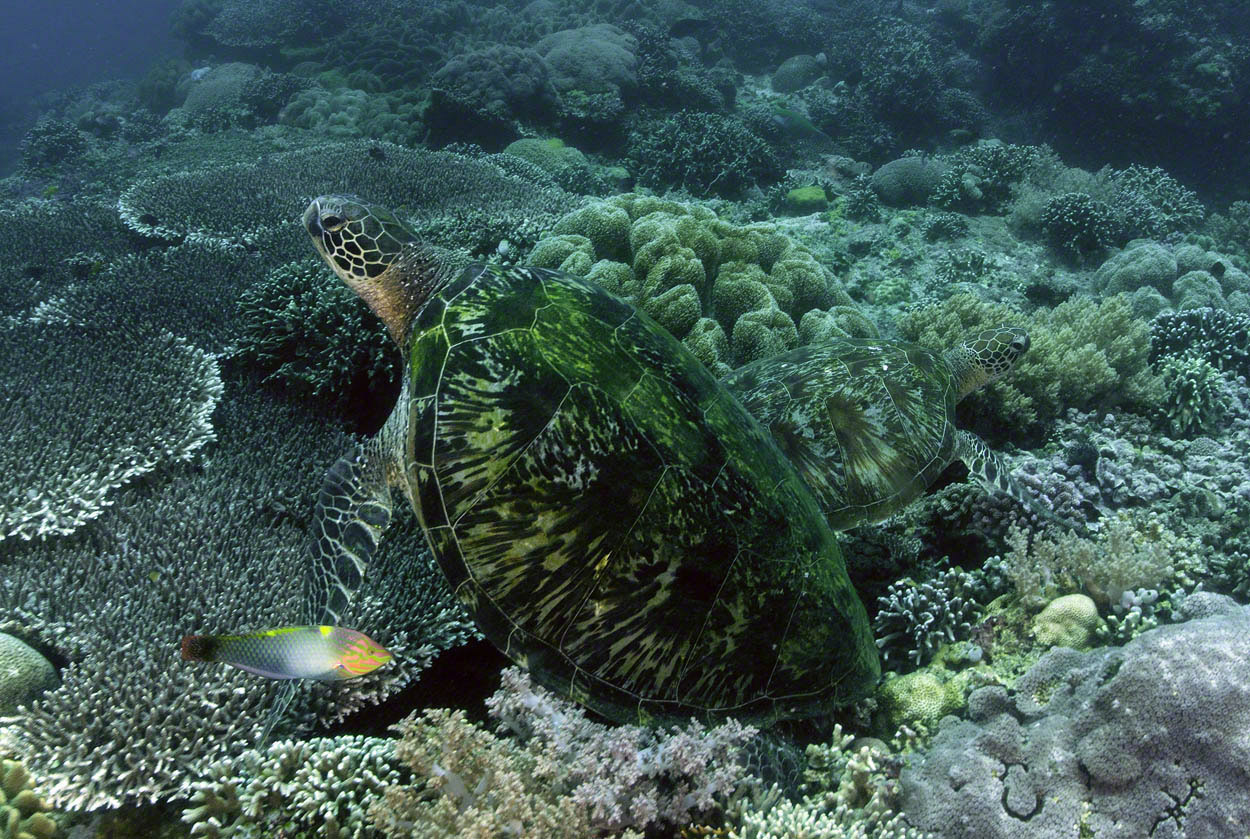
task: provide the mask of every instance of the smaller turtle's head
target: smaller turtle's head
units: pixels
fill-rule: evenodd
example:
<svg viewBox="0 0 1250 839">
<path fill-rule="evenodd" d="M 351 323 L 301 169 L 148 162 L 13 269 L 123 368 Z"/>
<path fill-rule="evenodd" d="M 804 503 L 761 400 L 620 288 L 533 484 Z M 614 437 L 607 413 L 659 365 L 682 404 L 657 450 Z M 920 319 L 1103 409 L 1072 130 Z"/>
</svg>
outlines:
<svg viewBox="0 0 1250 839">
<path fill-rule="evenodd" d="M 340 278 L 359 295 L 383 321 L 397 342 L 402 343 L 407 326 L 416 310 L 426 301 L 435 283 L 435 278 L 429 275 L 429 261 L 413 235 L 391 211 L 348 196 L 328 195 L 314 199 L 303 215 L 303 223 L 316 249 Z"/>
<path fill-rule="evenodd" d="M 1030 347 L 1030 338 L 1023 328 L 1005 326 L 980 332 L 966 339 L 956 351 L 960 398 L 977 389 L 1000 378 L 1013 368 L 1018 360 Z"/>
</svg>

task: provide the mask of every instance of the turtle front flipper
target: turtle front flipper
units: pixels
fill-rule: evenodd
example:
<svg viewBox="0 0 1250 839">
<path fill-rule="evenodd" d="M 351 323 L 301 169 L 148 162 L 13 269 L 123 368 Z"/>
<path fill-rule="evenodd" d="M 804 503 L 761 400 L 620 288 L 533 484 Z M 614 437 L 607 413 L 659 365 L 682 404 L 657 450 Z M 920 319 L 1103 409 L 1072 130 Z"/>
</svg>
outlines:
<svg viewBox="0 0 1250 839">
<path fill-rule="evenodd" d="M 305 589 L 305 619 L 316 624 L 338 625 L 351 599 L 362 583 L 367 567 L 392 516 L 392 502 L 387 473 L 388 456 L 381 441 L 385 437 L 381 435 L 339 459 L 327 472 L 317 500 L 314 521 L 314 561 L 310 564 Z"/>
<path fill-rule="evenodd" d="M 1041 519 L 1075 531 L 1080 535 L 1085 535 L 1089 532 L 1083 523 L 1062 518 L 1043 506 L 1011 477 L 1009 467 L 997 452 L 989 448 L 987 444 L 976 435 L 964 430 L 957 430 L 954 456 L 967 466 L 971 474 L 990 491 L 1009 495 L 1024 507 L 1027 511 Z"/>
</svg>

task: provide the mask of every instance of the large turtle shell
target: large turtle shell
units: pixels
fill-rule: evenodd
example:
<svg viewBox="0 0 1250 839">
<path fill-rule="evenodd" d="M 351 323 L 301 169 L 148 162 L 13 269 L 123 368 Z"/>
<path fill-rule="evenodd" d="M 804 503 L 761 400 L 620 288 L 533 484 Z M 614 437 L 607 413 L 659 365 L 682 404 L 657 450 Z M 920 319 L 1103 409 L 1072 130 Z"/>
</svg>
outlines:
<svg viewBox="0 0 1250 839">
<path fill-rule="evenodd" d="M 956 430 L 953 421 L 958 389 L 950 368 L 940 354 L 919 346 L 887 340 L 837 339 L 748 364 L 721 380 L 771 433 L 774 439 L 820 500 L 833 529 L 841 530 L 884 519 L 920 496 L 954 457 Z"/>
<path fill-rule="evenodd" d="M 864 610 L 849 582 L 837 543 L 810 492 L 764 430 L 680 343 L 643 313 L 577 277 L 541 270 L 472 266 L 432 297 L 414 319 L 407 344 L 409 419 L 405 468 L 409 494 L 442 569 L 486 636 L 542 682 L 619 721 L 669 719 L 688 714 L 761 720 L 822 713 L 869 690 L 880 671 Z"/>
</svg>

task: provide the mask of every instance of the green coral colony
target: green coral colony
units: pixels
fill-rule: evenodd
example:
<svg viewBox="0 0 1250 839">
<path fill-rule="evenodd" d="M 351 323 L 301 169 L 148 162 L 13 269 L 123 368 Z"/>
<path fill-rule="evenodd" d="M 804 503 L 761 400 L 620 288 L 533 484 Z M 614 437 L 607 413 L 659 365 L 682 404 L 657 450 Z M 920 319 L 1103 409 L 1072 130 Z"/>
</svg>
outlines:
<svg viewBox="0 0 1250 839">
<path fill-rule="evenodd" d="M 303 219 L 316 247 L 338 275 L 378 313 L 405 355 L 404 391 L 381 433 L 330 468 L 318 505 L 317 561 L 309 606 L 318 622 L 336 623 L 359 584 L 392 512 L 393 486 L 411 502 L 441 568 L 487 638 L 531 670 L 538 680 L 619 721 L 729 715 L 762 721 L 821 713 L 867 693 L 880 672 L 865 613 L 848 579 L 837 542 L 810 490 L 761 426 L 688 350 L 645 314 L 579 277 L 544 269 L 473 266 L 454 275 L 388 211 L 347 197 L 315 199 Z"/>
</svg>

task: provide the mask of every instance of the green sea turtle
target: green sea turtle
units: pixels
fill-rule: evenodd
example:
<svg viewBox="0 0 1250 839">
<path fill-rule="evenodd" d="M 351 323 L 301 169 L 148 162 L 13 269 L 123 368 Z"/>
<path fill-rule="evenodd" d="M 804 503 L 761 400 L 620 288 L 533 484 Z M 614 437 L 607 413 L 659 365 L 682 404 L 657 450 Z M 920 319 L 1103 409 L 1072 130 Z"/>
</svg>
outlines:
<svg viewBox="0 0 1250 839">
<path fill-rule="evenodd" d="M 408 497 L 442 571 L 486 637 L 543 683 L 618 721 L 731 716 L 760 721 L 817 714 L 866 693 L 880 671 L 865 612 L 847 577 L 842 555 L 813 495 L 758 422 L 668 333 L 634 307 L 579 278 L 553 271 L 478 265 L 451 272 L 388 211 L 344 196 L 313 200 L 303 219 L 316 247 L 337 274 L 373 308 L 400 346 L 404 360 L 403 392 L 383 429 L 366 445 L 339 460 L 327 474 L 317 505 L 316 558 L 309 588 L 316 623 L 338 624 L 391 517 L 393 487 Z"/>
<path fill-rule="evenodd" d="M 1011 478 L 1006 463 L 977 436 L 954 425 L 955 406 L 965 395 L 1005 375 L 1029 346 L 1029 337 L 1022 328 L 1004 327 L 977 333 L 944 354 L 901 341 L 874 339 L 837 339 L 746 364 L 721 381 L 770 432 L 777 443 L 816 494 L 833 529 L 840 530 L 883 520 L 917 499 L 954 459 L 963 460 L 972 474 L 991 490 L 1006 493 L 1046 520 L 1056 519 Z"/>
</svg>

